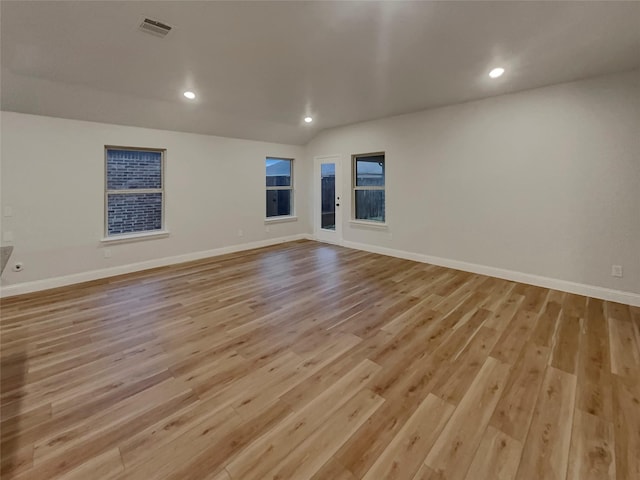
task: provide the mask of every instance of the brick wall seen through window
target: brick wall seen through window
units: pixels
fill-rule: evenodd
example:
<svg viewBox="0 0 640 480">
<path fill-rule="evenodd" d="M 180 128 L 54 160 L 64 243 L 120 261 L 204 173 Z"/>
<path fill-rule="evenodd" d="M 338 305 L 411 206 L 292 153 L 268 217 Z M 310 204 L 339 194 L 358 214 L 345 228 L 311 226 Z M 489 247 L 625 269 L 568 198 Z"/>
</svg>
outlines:
<svg viewBox="0 0 640 480">
<path fill-rule="evenodd" d="M 106 236 L 114 236 L 157 231 L 163 229 L 163 215 L 164 187 L 163 182 L 164 154 L 163 150 L 148 150 L 106 147 Z"/>
</svg>

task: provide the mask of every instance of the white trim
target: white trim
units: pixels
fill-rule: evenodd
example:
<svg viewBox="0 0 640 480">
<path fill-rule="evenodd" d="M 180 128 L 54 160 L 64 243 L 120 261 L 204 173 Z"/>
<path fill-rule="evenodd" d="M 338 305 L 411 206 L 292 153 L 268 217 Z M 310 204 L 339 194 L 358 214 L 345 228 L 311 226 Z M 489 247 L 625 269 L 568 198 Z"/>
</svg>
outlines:
<svg viewBox="0 0 640 480">
<path fill-rule="evenodd" d="M 635 306 L 640 306 L 640 294 L 631 292 L 617 290 L 547 277 L 510 270 L 438 257 L 399 250 L 351 241 L 343 241 L 343 247 L 350 248 L 401 258 L 418 262 L 431 264 L 508 280 L 562 291 Z"/>
<path fill-rule="evenodd" d="M 344 171 L 342 155 L 326 155 L 314 157 L 313 168 L 313 186 L 312 190 L 313 198 L 313 227 L 314 237 L 320 241 L 338 245 L 342 245 L 343 233 L 343 214 L 345 206 L 343 171 Z M 322 192 L 321 188 L 322 164 L 328 164 L 332 162 L 335 166 L 335 196 L 334 201 L 336 206 L 334 212 L 335 216 L 334 221 L 335 228 L 333 230 L 321 228 L 322 214 Z"/>
<path fill-rule="evenodd" d="M 147 231 L 139 233 L 129 234 L 115 235 L 108 237 L 103 238 L 99 241 L 102 243 L 124 243 L 131 242 L 148 239 L 159 238 L 164 238 L 169 237 L 170 231 L 166 230 L 158 230 L 156 231 Z"/>
<path fill-rule="evenodd" d="M 310 240 L 317 241 L 317 242 L 339 246 L 344 246 L 343 242 L 345 241 L 342 239 L 335 241 L 330 240 L 332 239 L 319 239 L 316 235 L 312 235 L 311 237 L 310 235 Z M 350 248 L 352 247 L 348 247 L 346 248 Z"/>
<path fill-rule="evenodd" d="M 345 240 L 341 243 L 344 247 L 436 265 L 538 286 L 640 307 L 640 294 L 562 280 L 493 267 L 410 252 Z M 75 274 L 0 287 L 0 298 L 8 297 L 100 279 L 165 266 L 187 262 L 221 255 L 304 239 L 319 241 L 311 234 L 298 234 L 289 236 L 281 237 L 186 254 Z"/>
<path fill-rule="evenodd" d="M 295 200 L 296 192 L 295 186 L 296 178 L 294 174 L 294 158 L 275 157 L 267 156 L 265 159 L 265 182 L 266 180 L 266 160 L 277 160 L 290 162 L 290 186 L 266 186 L 266 191 L 290 191 L 290 214 L 287 215 L 268 217 L 264 220 L 266 224 L 269 219 L 273 219 L 272 221 L 274 224 L 276 219 L 282 219 L 283 222 L 292 221 L 296 221 L 297 219 L 296 213 L 297 203 Z M 266 206 L 266 200 L 265 202 L 265 208 Z"/>
<path fill-rule="evenodd" d="M 107 195 L 114 195 L 135 194 L 149 194 L 158 193 L 162 194 L 164 192 L 162 188 L 140 188 L 138 189 L 107 189 L 106 191 Z"/>
<path fill-rule="evenodd" d="M 377 223 L 374 221 L 364 220 L 356 218 L 356 192 L 369 190 L 374 191 L 380 191 L 385 192 L 385 222 L 379 222 L 383 227 L 379 229 L 386 229 L 386 222 L 388 211 L 387 207 L 388 197 L 386 193 L 387 189 L 386 151 L 381 151 L 372 153 L 356 154 L 351 154 L 351 163 L 350 167 L 351 175 L 351 189 L 351 209 L 349 222 L 355 225 L 370 226 L 371 223 Z M 380 186 L 357 186 L 357 159 L 360 157 L 371 157 L 374 156 L 383 156 L 383 165 L 384 185 Z"/>
<path fill-rule="evenodd" d="M 298 220 L 298 217 L 294 215 L 289 215 L 291 216 L 277 216 L 266 218 L 265 217 L 264 223 L 267 224 L 279 223 L 294 222 Z"/>
<path fill-rule="evenodd" d="M 378 230 L 388 230 L 389 228 L 387 223 L 371 221 L 357 220 L 350 220 L 349 223 L 351 226 L 360 228 L 360 227 L 364 228 L 368 228 Z"/>
<path fill-rule="evenodd" d="M 152 236 L 159 235 L 163 235 L 167 228 L 165 214 L 166 195 L 165 182 L 166 158 L 167 148 L 150 148 L 104 145 L 104 152 L 104 237 L 101 241 L 103 242 L 110 238 L 108 224 L 108 203 L 109 195 L 128 194 L 138 194 L 157 193 L 161 194 L 161 233 L 157 231 L 147 231 L 131 234 L 117 234 L 112 236 L 117 238 L 116 242 L 121 241 L 126 241 L 125 236 L 130 238 L 132 242 L 143 238 L 139 233 L 151 233 Z M 161 153 L 161 187 L 152 189 L 108 189 L 108 150 L 151 152 Z"/>
<path fill-rule="evenodd" d="M 288 236 L 223 247 L 215 249 L 156 259 L 135 263 L 63 276 L 4 286 L 0 287 L 0 298 L 3 298 L 86 282 L 140 271 L 149 269 L 177 264 L 247 250 L 304 239 L 312 239 L 307 233 Z"/>
</svg>

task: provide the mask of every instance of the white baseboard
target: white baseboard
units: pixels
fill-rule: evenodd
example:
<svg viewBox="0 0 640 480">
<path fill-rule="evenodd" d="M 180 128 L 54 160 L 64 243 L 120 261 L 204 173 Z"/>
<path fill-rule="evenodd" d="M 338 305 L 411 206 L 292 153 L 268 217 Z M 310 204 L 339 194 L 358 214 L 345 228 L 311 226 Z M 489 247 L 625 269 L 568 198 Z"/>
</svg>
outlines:
<svg viewBox="0 0 640 480">
<path fill-rule="evenodd" d="M 493 267 L 421 254 L 356 242 L 345 241 L 341 244 L 346 247 L 399 258 L 480 274 L 517 282 L 538 286 L 586 296 L 640 307 L 640 294 L 562 280 Z"/>
<path fill-rule="evenodd" d="M 305 234 L 298 234 L 289 236 L 270 239 L 235 245 L 209 250 L 156 259 L 124 265 L 63 276 L 5 286 L 0 287 L 0 298 L 8 297 L 66 286 L 79 283 L 101 279 L 124 274 L 132 273 L 149 269 L 187 262 L 247 250 L 269 246 L 282 243 L 304 239 L 311 239 L 311 235 Z"/>
<path fill-rule="evenodd" d="M 399 250 L 351 241 L 340 242 L 344 247 L 431 264 L 543 287 L 636 306 L 640 306 L 640 294 L 616 290 L 509 270 Z M 35 292 L 130 273 L 212 257 L 304 239 L 317 240 L 312 234 L 298 234 L 290 236 L 281 237 L 169 257 L 69 275 L 0 287 L 0 298 Z"/>
</svg>

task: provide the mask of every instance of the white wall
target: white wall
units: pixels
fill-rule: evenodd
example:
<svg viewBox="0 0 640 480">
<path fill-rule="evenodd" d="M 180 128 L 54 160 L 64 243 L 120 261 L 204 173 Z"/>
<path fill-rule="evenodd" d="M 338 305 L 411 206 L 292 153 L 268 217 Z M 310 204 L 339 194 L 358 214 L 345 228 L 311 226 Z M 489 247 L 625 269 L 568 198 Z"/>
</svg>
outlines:
<svg viewBox="0 0 640 480">
<path fill-rule="evenodd" d="M 385 151 L 387 156 L 387 231 L 353 226 L 345 215 L 343 232 L 347 244 L 428 256 L 614 290 L 640 294 L 640 72 L 602 77 L 328 130 L 303 147 L 77 121 L 3 112 L 1 118 L 1 203 L 13 208 L 13 217 L 0 217 L 3 231 L 13 231 L 15 250 L 10 262 L 24 261 L 24 272 L 5 270 L 1 283 L 10 289 L 35 281 L 132 264 L 312 232 L 313 194 L 312 162 L 315 156 L 339 153 L 344 157 L 344 212 L 350 212 L 350 154 Z M 167 223 L 172 234 L 167 238 L 110 246 L 113 258 L 103 259 L 103 148 L 105 144 L 167 148 Z M 269 155 L 295 158 L 297 222 L 271 225 L 267 234 L 264 222 L 264 158 Z M 624 278 L 613 278 L 610 274 L 612 263 L 624 266 Z"/>
<path fill-rule="evenodd" d="M 386 151 L 388 231 L 377 231 L 344 223 L 344 240 L 447 259 L 622 291 L 640 293 L 640 71 L 544 88 L 328 130 L 318 135 L 307 147 L 306 157 L 340 153 L 345 160 L 346 194 L 349 190 L 351 154 Z M 610 275 L 612 263 L 624 266 L 624 278 L 614 278 Z M 344 195 L 345 212 L 350 212 L 350 195 Z"/>
<path fill-rule="evenodd" d="M 183 133 L 2 112 L 1 121 L 1 204 L 13 208 L 13 217 L 2 217 L 2 232 L 13 232 L 15 250 L 1 280 L 4 286 L 166 258 L 241 244 L 300 234 L 309 230 L 307 195 L 297 187 L 306 183 L 307 170 L 302 147 Z M 166 148 L 166 224 L 171 233 L 168 237 L 115 245 L 100 243 L 104 233 L 104 145 L 115 145 Z M 265 222 L 265 156 L 279 156 L 296 159 L 295 168 L 297 222 L 270 224 L 267 234 Z M 12 272 L 10 266 L 17 261 L 23 261 L 25 268 L 21 273 Z M 103 248 L 111 249 L 112 258 L 103 258 Z M 237 236 L 241 228 L 243 237 Z"/>
</svg>

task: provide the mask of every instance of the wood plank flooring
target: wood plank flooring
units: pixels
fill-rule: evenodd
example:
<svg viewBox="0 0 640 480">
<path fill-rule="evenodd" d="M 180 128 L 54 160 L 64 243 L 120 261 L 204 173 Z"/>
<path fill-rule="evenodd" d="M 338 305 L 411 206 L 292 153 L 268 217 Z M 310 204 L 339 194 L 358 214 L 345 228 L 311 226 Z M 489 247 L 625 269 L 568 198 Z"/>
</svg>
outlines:
<svg viewBox="0 0 640 480">
<path fill-rule="evenodd" d="M 640 309 L 445 268 L 303 240 L 1 301 L 2 479 L 8 479 L 343 480 L 428 479 L 467 480 L 551 480 L 640 479 Z"/>
</svg>

